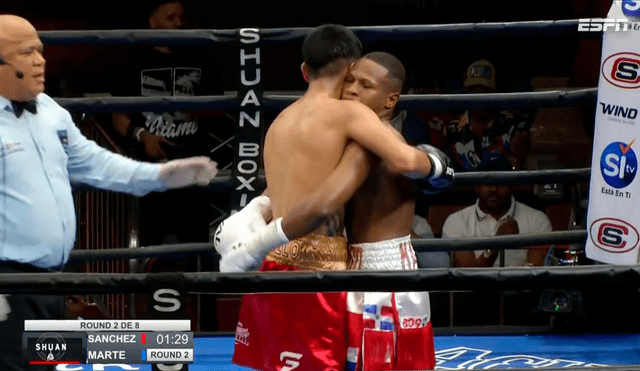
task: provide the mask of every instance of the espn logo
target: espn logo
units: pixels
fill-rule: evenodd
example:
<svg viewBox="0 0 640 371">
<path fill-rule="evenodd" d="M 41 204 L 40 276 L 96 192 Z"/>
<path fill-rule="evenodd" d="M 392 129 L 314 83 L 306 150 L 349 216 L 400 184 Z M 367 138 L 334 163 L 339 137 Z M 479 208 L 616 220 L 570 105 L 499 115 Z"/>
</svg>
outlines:
<svg viewBox="0 0 640 371">
<path fill-rule="evenodd" d="M 626 52 L 622 52 L 611 55 L 604 60 L 601 71 L 604 78 L 611 84 L 617 87 L 627 89 L 635 89 L 640 87 L 640 54 Z"/>
<path fill-rule="evenodd" d="M 584 19 L 579 19 L 578 28 L 578 32 L 605 32 L 610 29 L 617 31 L 626 31 L 630 28 L 630 24 L 629 20 L 625 18 L 619 19 L 586 18 Z"/>
<path fill-rule="evenodd" d="M 638 232 L 632 225 L 622 220 L 614 218 L 601 218 L 592 223 L 590 230 L 590 237 L 595 246 L 605 251 L 613 253 L 624 253 L 630 251 L 636 247 L 640 239 Z"/>
</svg>

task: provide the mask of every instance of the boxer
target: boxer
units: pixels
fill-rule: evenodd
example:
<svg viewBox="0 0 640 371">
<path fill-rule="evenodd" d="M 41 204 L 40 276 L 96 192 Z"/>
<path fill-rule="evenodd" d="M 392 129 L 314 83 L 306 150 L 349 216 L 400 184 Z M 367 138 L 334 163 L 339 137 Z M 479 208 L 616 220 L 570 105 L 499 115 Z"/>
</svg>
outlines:
<svg viewBox="0 0 640 371">
<path fill-rule="evenodd" d="M 387 167 L 376 164 L 375 158 L 357 145 L 350 144 L 337 168 L 312 196 L 304 199 L 301 205 L 285 216 L 285 220 L 291 217 L 315 226 L 319 220 L 337 210 L 364 180 L 370 168 L 376 169 L 355 198 L 354 204 L 374 196 L 373 206 L 364 207 L 356 205 L 353 222 L 357 224 L 376 225 L 386 217 L 398 220 L 387 228 L 365 228 L 358 234 L 351 228 L 347 229 L 356 241 L 380 241 L 363 254 L 358 268 L 371 269 L 383 269 L 403 267 L 407 269 L 415 269 L 415 255 L 408 239 L 410 231 L 414 205 L 411 181 L 407 178 L 388 171 Z M 373 108 L 388 126 L 404 79 L 404 68 L 396 58 L 386 53 L 373 53 L 364 57 L 357 63 L 346 81 L 343 98 L 358 100 Z M 380 293 L 367 298 L 390 298 L 393 302 L 397 319 L 401 315 L 408 325 L 408 316 L 422 320 L 419 326 L 413 320 L 410 326 L 399 326 L 396 319 L 397 334 L 403 345 L 415 351 L 400 353 L 392 361 L 394 366 L 410 369 L 434 368 L 433 338 L 429 318 L 428 293 L 412 293 L 406 294 Z M 322 247 L 326 241 L 314 236 L 297 240 L 293 249 L 291 244 L 268 253 L 262 268 L 290 267 L 294 269 L 345 269 L 340 264 L 345 257 L 337 255 L 335 261 L 323 258 L 321 266 L 314 266 L 318 259 L 291 258 L 294 251 L 300 256 L 314 256 L 304 251 L 304 247 L 310 247 L 326 256 L 332 256 L 330 247 L 322 253 Z M 356 293 L 350 299 L 350 318 L 353 325 L 349 330 L 350 340 L 354 345 L 349 350 L 350 364 L 362 366 L 361 354 L 358 339 L 363 339 L 363 320 L 361 299 L 354 307 L 353 297 L 363 298 L 362 293 Z M 447 157 L 433 147 L 423 146 L 441 169 L 441 176 L 429 178 L 432 183 L 426 183 L 431 190 L 443 189 L 451 185 L 452 172 L 445 172 L 450 167 Z M 241 211 L 247 217 L 262 220 L 262 212 L 258 204 L 264 205 L 265 197 L 260 196 L 261 202 L 251 203 Z M 388 263 L 381 265 L 370 264 L 370 249 L 379 257 L 384 257 Z M 368 330 L 366 334 L 384 338 L 389 335 L 396 336 L 395 332 Z M 238 328 L 238 339 L 244 339 L 248 331 L 245 324 L 241 323 Z M 390 77 L 389 70 L 399 70 L 400 77 Z M 372 357 L 365 366 L 378 367 Z M 242 350 L 250 348 L 241 342 L 235 347 Z M 304 211 L 316 210 L 316 214 L 310 217 Z M 325 205 L 320 208 L 312 206 L 322 204 L 319 200 L 325 200 Z M 362 252 L 362 245 L 353 249 Z M 243 223 L 233 223 L 239 229 Z M 340 308 L 342 304 L 335 304 L 333 308 Z M 372 336 L 364 336 L 365 340 L 371 340 Z M 224 236 L 232 233 L 218 233 Z M 410 339 L 410 344 L 403 343 Z M 374 216 L 368 219 L 365 215 Z"/>
<path fill-rule="evenodd" d="M 330 218 L 311 234 L 290 242 L 289 227 L 282 219 L 305 197 L 311 195 L 337 165 L 349 141 L 355 141 L 382 158 L 393 172 L 413 177 L 432 175 L 433 161 L 429 155 L 405 143 L 367 107 L 357 102 L 339 100 L 340 91 L 350 64 L 360 56 L 360 44 L 354 34 L 343 26 L 325 25 L 317 28 L 308 35 L 303 45 L 304 69 L 310 86 L 302 97 L 280 113 L 269 129 L 265 138 L 264 157 L 265 171 L 274 220 L 251 235 L 242 238 L 221 258 L 221 271 L 240 271 L 260 263 L 266 254 L 261 270 L 302 270 L 345 269 L 347 262 L 346 240 L 340 235 L 344 229 L 343 218 L 340 214 Z M 346 362 L 346 293 L 318 293 L 314 294 L 254 294 L 243 297 L 233 360 L 237 364 L 259 369 L 308 369 L 343 370 Z M 308 321 L 312 307 L 314 321 Z"/>
</svg>

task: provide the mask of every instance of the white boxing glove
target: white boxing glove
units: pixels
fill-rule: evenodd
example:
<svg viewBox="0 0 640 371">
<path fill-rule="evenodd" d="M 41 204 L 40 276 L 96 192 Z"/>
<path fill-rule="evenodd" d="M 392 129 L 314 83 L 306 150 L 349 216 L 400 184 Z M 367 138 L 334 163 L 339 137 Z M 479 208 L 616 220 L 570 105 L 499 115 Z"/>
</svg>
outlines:
<svg viewBox="0 0 640 371">
<path fill-rule="evenodd" d="M 221 222 L 214 235 L 214 247 L 219 254 L 224 256 L 229 250 L 233 244 L 243 237 L 256 232 L 260 228 L 266 226 L 272 215 L 270 199 L 266 196 L 258 196 L 253 199 L 242 209 Z"/>
<path fill-rule="evenodd" d="M 222 255 L 219 266 L 221 272 L 241 272 L 258 269 L 267 254 L 273 249 L 289 242 L 288 238 L 282 230 L 282 218 L 279 218 L 265 226 L 258 229 L 253 233 L 246 235 L 233 244 L 229 250 Z"/>
<path fill-rule="evenodd" d="M 212 179 L 216 176 L 218 171 L 216 162 L 204 156 L 173 160 L 161 165 L 158 174 L 158 178 L 162 184 L 168 188 L 180 188 L 195 185 L 208 185 Z"/>
</svg>

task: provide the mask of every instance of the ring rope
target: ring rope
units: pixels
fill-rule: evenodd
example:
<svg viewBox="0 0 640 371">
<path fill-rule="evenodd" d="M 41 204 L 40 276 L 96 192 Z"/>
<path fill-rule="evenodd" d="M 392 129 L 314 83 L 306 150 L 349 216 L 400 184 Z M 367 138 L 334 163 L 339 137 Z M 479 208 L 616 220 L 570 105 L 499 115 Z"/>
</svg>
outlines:
<svg viewBox="0 0 640 371">
<path fill-rule="evenodd" d="M 516 171 L 473 172 L 457 173 L 454 179 L 454 186 L 463 186 L 497 184 L 543 184 L 562 183 L 585 182 L 589 181 L 591 170 L 590 168 L 579 168 L 577 169 L 522 170 Z M 205 188 L 211 191 L 230 191 L 232 187 L 231 182 L 232 178 L 227 170 L 223 170 L 205 187 L 200 186 L 196 188 Z M 72 183 L 73 191 L 100 191 L 100 189 L 81 183 Z M 260 189 L 264 189 L 266 182 L 264 175 L 260 174 L 257 179 L 261 184 Z"/>
<path fill-rule="evenodd" d="M 438 95 L 410 94 L 401 96 L 398 104 L 403 108 L 438 110 L 483 109 L 541 108 L 580 107 L 588 107 L 595 106 L 597 99 L 597 88 L 587 88 L 567 91 L 563 90 L 530 92 L 471 94 L 442 94 Z"/>
<path fill-rule="evenodd" d="M 569 230 L 567 231 L 557 231 L 545 233 L 508 235 L 489 237 L 451 238 L 412 239 L 411 243 L 416 252 L 445 251 L 468 251 L 488 249 L 503 250 L 522 249 L 526 249 L 532 246 L 556 244 L 561 244 L 584 243 L 587 237 L 587 230 Z"/>
<path fill-rule="evenodd" d="M 495 23 L 475 23 L 432 25 L 407 25 L 350 27 L 363 43 L 382 41 L 408 41 L 441 39 L 452 40 L 475 40 L 486 37 L 506 38 L 511 37 L 552 36 L 573 35 L 581 37 L 599 37 L 600 33 L 578 33 L 579 20 L 558 20 L 556 21 L 534 21 Z M 102 44 L 137 45 L 198 46 L 235 46 L 237 30 L 152 30 L 134 29 L 136 30 L 40 31 L 38 35 L 45 45 L 89 45 Z M 257 44 L 261 46 L 295 42 L 301 42 L 313 28 L 276 28 L 272 29 L 260 29 L 260 40 Z"/>
<path fill-rule="evenodd" d="M 201 189 L 205 189 L 211 191 L 231 191 L 232 188 L 231 177 L 228 170 L 223 170 L 219 172 L 224 174 L 223 175 L 219 175 L 214 178 L 210 181 L 209 185 L 205 186 L 193 186 L 187 188 Z M 105 190 L 84 183 L 72 182 L 72 191 L 76 192 L 81 191 L 88 192 L 95 191 L 99 192 L 103 192 Z M 259 188 L 262 189 L 266 188 L 266 181 L 264 175 L 260 173 L 258 181 L 260 184 Z"/>
<path fill-rule="evenodd" d="M 533 170 L 503 171 L 483 172 L 476 171 L 472 172 L 456 173 L 454 179 L 454 186 L 460 186 L 494 184 L 541 184 L 560 183 L 583 182 L 588 182 L 590 178 L 591 168 L 579 168 L 577 169 Z"/>
<path fill-rule="evenodd" d="M 404 292 L 409 291 L 485 291 L 547 289 L 569 289 L 640 288 L 640 266 L 593 265 L 595 266 L 475 268 L 446 268 L 420 269 L 412 271 L 328 271 L 306 272 L 251 272 L 243 273 L 189 272 L 117 274 L 109 273 L 32 273 L 28 275 L 0 273 L 0 293 L 44 293 L 48 294 L 121 293 L 147 293 L 161 287 L 170 287 L 183 292 L 215 293 L 226 294 L 279 292 L 390 291 Z"/>
<path fill-rule="evenodd" d="M 562 90 L 538 92 L 478 94 L 440 94 L 436 95 L 418 94 L 404 95 L 400 97 L 398 104 L 400 108 L 405 108 L 431 110 L 450 110 L 492 108 L 496 109 L 549 107 L 553 108 L 566 107 L 588 107 L 595 106 L 597 93 L 597 88 L 588 88 L 569 91 Z M 71 111 L 80 111 L 86 113 L 97 113 L 174 110 L 198 110 L 239 109 L 239 103 L 235 94 L 226 96 L 170 97 L 102 97 L 80 98 L 53 98 L 59 105 Z M 300 95 L 263 94 L 263 109 L 281 110 L 300 97 Z"/>
<path fill-rule="evenodd" d="M 586 88 L 573 90 L 559 90 L 535 92 L 499 93 L 473 94 L 407 94 L 400 96 L 398 103 L 399 108 L 419 109 L 440 111 L 470 109 L 497 109 L 530 108 L 595 107 L 597 99 L 597 88 Z M 271 109 L 283 109 L 300 96 L 286 95 L 265 95 L 263 107 Z"/>
<path fill-rule="evenodd" d="M 187 243 L 183 244 L 174 244 L 156 245 L 133 248 L 71 250 L 67 264 L 76 264 L 84 262 L 123 259 L 167 258 L 176 258 L 197 255 L 205 255 L 210 254 L 219 257 L 212 243 Z"/>
<path fill-rule="evenodd" d="M 416 252 L 453 251 L 471 251 L 491 248 L 497 250 L 525 249 L 531 246 L 555 244 L 561 244 L 584 243 L 587 235 L 585 230 L 573 230 L 569 231 L 558 231 L 545 233 L 524 235 L 513 235 L 489 237 L 458 238 L 452 239 L 413 239 L 412 244 Z M 180 257 L 195 255 L 206 255 L 210 254 L 215 257 L 219 257 L 211 243 L 189 243 L 185 244 L 173 244 L 150 246 L 138 248 L 122 248 L 99 250 L 75 250 L 71 251 L 68 264 L 76 264 L 88 261 L 97 261 L 119 259 L 132 259 L 155 258 Z"/>
<path fill-rule="evenodd" d="M 59 105 L 70 111 L 80 111 L 84 113 L 102 113 L 123 112 L 177 110 L 210 110 L 227 109 L 231 110 L 239 107 L 236 96 L 190 96 L 154 97 L 113 97 L 79 98 L 53 98 Z"/>
</svg>

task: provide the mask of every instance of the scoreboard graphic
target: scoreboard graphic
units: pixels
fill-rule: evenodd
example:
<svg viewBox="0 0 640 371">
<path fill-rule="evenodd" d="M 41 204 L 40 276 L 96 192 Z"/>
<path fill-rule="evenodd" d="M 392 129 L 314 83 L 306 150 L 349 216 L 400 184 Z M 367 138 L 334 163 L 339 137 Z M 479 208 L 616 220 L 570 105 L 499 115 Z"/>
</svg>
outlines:
<svg viewBox="0 0 640 371">
<path fill-rule="evenodd" d="M 193 334 L 190 330 L 190 320 L 26 320 L 23 336 L 23 355 L 28 363 L 36 365 L 111 363 L 189 364 L 194 362 L 194 345 Z"/>
</svg>

